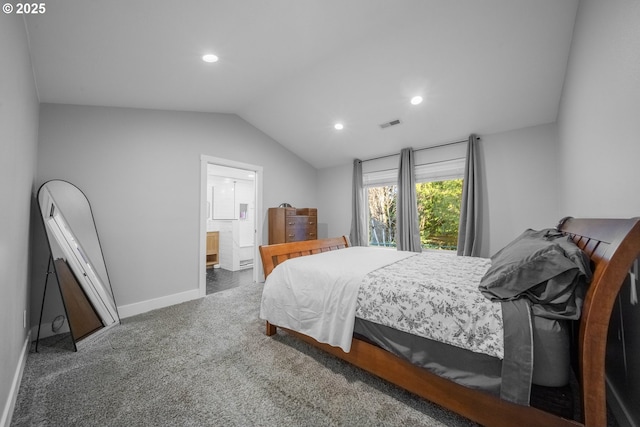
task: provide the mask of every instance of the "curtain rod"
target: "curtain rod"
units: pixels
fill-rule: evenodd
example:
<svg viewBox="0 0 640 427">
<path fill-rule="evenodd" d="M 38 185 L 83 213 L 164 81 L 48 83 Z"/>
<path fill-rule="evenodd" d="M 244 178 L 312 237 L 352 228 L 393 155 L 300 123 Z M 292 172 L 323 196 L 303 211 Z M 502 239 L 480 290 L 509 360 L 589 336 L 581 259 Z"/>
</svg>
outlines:
<svg viewBox="0 0 640 427">
<path fill-rule="evenodd" d="M 414 153 L 418 151 L 419 151 L 436 148 L 463 143 L 470 141 L 467 139 L 465 140 L 457 141 L 446 143 L 440 144 L 433 146 L 426 147 L 413 150 Z M 362 163 L 366 162 L 380 159 L 399 155 L 399 153 L 395 153 L 397 154 L 392 154 L 380 156 L 373 158 L 362 160 L 361 161 Z M 475 137 L 478 141 L 482 138 L 479 137 Z"/>
</svg>

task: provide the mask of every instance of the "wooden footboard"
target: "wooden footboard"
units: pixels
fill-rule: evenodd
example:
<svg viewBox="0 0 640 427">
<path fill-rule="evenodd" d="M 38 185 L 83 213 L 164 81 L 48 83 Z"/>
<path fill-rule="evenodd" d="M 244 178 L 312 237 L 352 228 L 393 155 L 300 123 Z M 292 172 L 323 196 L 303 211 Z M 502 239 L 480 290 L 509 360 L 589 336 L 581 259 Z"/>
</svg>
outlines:
<svg viewBox="0 0 640 427">
<path fill-rule="evenodd" d="M 510 403 L 482 391 L 471 389 L 437 376 L 371 344 L 354 338 L 350 353 L 344 353 L 341 349 L 327 345 L 294 331 L 286 331 L 305 341 L 420 396 L 481 424 L 489 426 L 510 426 L 517 425 L 540 426 L 606 426 L 605 355 L 609 319 L 618 293 L 633 262 L 640 254 L 640 219 L 582 219 L 564 218 L 557 228 L 570 236 L 591 259 L 594 274 L 585 299 L 580 325 L 578 356 L 579 366 L 577 375 L 580 381 L 583 416 L 582 420 L 568 420 L 529 406 L 523 406 Z M 348 247 L 348 239 L 338 238 L 264 246 L 260 248 L 266 278 L 277 264 L 289 258 Z M 276 326 L 267 323 L 267 335 L 276 334 Z"/>
<path fill-rule="evenodd" d="M 277 244 L 259 247 L 265 276 L 265 279 L 278 264 L 288 259 L 303 256 L 334 250 L 342 249 L 349 246 L 348 239 L 344 235 L 343 237 L 311 240 Z"/>
<path fill-rule="evenodd" d="M 263 246 L 259 247 L 265 278 L 267 277 L 276 266 L 287 259 L 335 250 L 343 249 L 349 246 L 349 242 L 345 235 L 341 237 L 303 241 Z M 266 335 L 271 336 L 276 333 L 276 326 L 266 322 Z"/>
</svg>

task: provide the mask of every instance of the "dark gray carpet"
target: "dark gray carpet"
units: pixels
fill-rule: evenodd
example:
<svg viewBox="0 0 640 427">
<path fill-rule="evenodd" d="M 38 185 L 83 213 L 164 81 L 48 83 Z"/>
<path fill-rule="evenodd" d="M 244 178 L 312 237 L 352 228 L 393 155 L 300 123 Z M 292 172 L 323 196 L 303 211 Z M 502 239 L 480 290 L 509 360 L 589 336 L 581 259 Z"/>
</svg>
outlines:
<svg viewBox="0 0 640 427">
<path fill-rule="evenodd" d="M 414 396 L 280 332 L 274 337 L 264 336 L 264 323 L 258 317 L 262 285 L 251 284 L 216 293 L 201 299 L 154 311 L 126 319 L 77 353 L 72 352 L 68 337 L 52 337 L 40 341 L 39 351 L 28 356 L 11 426 L 369 426 L 467 426 L 473 424 L 452 413 Z"/>
</svg>

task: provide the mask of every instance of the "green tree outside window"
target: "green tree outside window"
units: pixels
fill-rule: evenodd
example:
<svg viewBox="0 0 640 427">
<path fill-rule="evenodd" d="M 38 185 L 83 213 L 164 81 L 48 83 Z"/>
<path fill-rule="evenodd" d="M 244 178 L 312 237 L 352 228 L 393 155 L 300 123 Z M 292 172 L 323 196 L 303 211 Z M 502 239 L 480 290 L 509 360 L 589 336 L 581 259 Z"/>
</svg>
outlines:
<svg viewBox="0 0 640 427">
<path fill-rule="evenodd" d="M 416 184 L 416 195 L 421 243 L 423 248 L 436 249 L 456 250 L 463 179 L 426 182 Z M 397 186 L 372 187 L 368 189 L 370 221 L 369 227 L 370 245 L 375 246 L 388 246 L 395 247 L 396 207 Z"/>
</svg>

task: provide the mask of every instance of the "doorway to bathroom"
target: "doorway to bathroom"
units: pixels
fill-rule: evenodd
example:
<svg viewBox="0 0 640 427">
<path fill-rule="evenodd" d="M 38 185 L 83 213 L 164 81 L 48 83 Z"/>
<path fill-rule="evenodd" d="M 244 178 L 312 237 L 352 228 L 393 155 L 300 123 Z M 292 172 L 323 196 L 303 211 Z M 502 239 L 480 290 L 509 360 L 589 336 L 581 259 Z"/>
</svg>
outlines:
<svg viewBox="0 0 640 427">
<path fill-rule="evenodd" d="M 230 160 L 201 155 L 201 190 L 200 285 L 199 289 L 202 296 L 206 294 L 238 285 L 240 281 L 260 282 L 261 265 L 258 248 L 261 243 L 262 230 L 260 221 L 262 200 L 262 167 Z"/>
</svg>

